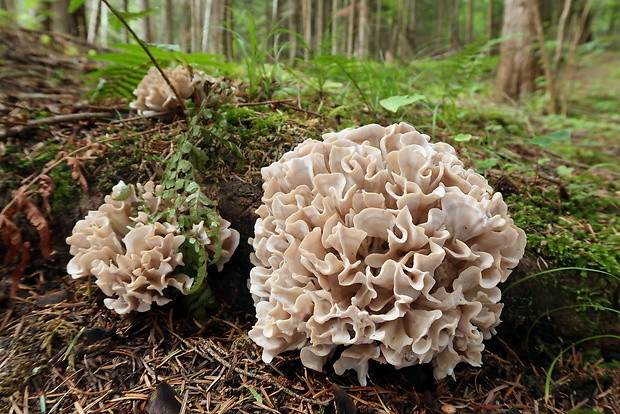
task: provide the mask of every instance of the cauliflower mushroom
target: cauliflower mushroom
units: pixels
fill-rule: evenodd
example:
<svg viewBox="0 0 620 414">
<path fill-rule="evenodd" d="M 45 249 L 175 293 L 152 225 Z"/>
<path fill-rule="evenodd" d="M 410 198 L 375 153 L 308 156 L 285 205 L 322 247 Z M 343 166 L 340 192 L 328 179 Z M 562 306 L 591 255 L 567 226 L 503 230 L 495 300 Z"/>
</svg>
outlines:
<svg viewBox="0 0 620 414">
<path fill-rule="evenodd" d="M 127 186 L 122 181 L 113 188 L 112 194 L 105 197 L 105 203 L 95 211 L 90 211 L 84 219 L 77 222 L 67 242 L 70 246 L 70 253 L 74 256 L 68 264 L 67 271 L 74 279 L 90 275 L 97 277 L 95 282 L 108 298 L 104 299 L 104 305 L 122 315 L 133 310 L 141 312 L 149 310 L 152 304 L 162 305 L 172 301 L 166 294 L 166 289 L 172 286 L 185 295 L 194 282 L 192 277 L 174 271 L 176 267 L 183 264 L 183 253 L 178 250 L 185 239 L 174 222 L 151 222 L 151 218 L 166 207 L 158 194 L 162 189 L 150 181 L 144 185 Z M 230 258 L 239 243 L 239 232 L 229 228 L 230 223 L 219 216 L 222 252 L 216 264 L 219 271 Z M 206 233 L 204 222 L 193 225 L 192 232 L 198 241 L 212 256 L 216 251 L 211 240 Z"/>
<path fill-rule="evenodd" d="M 526 240 L 524 232 L 513 224 L 500 193 L 494 193 L 484 177 L 464 167 L 451 146 L 445 143 L 431 143 L 428 135 L 421 134 L 408 124 L 402 123 L 385 128 L 375 124 L 323 135 L 323 141 L 307 140 L 273 164 L 262 169 L 264 194 L 255 227 L 253 267 L 250 277 L 250 291 L 255 303 L 257 320 L 249 335 L 263 350 L 262 359 L 268 363 L 279 353 L 298 348 L 305 367 L 320 370 L 339 347 L 342 351 L 333 366 L 337 375 L 353 368 L 362 386 L 366 384 L 369 360 L 390 364 L 397 368 L 432 362 L 437 380 L 452 374 L 459 361 L 480 366 L 484 340 L 494 334 L 503 307 L 498 283 L 504 282 L 523 255 Z"/>
<path fill-rule="evenodd" d="M 225 101 L 234 101 L 236 89 L 221 79 L 217 79 L 199 70 L 191 70 L 186 66 L 181 65 L 174 68 L 167 68 L 163 70 L 173 86 L 183 100 L 192 98 L 197 104 L 207 98 L 207 92 L 215 97 L 208 103 L 212 106 Z M 130 107 L 136 109 L 143 115 L 154 115 L 180 109 L 181 107 L 177 97 L 156 67 L 151 67 L 146 75 L 133 92 L 137 99 L 130 103 Z"/>
</svg>

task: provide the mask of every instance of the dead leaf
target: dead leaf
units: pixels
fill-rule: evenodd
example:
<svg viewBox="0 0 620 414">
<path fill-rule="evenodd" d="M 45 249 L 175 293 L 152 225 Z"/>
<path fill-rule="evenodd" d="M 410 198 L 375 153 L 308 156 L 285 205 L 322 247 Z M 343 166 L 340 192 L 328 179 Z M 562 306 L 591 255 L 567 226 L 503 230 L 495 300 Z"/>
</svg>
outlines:
<svg viewBox="0 0 620 414">
<path fill-rule="evenodd" d="M 81 168 L 84 164 L 76 158 L 72 157 L 66 157 L 67 165 L 73 169 L 71 175 L 73 179 L 75 179 L 85 193 L 89 192 L 88 191 L 88 186 L 87 181 L 85 177 L 82 172 Z"/>
<path fill-rule="evenodd" d="M 30 259 L 30 251 L 29 253 L 30 243 L 25 241 L 22 246 L 22 256 L 20 262 L 11 274 L 12 283 L 10 292 L 9 294 L 9 298 L 14 297 L 18 289 L 19 283 L 23 274 L 23 270 L 28 263 Z"/>
<path fill-rule="evenodd" d="M 27 218 L 30 222 L 37 230 L 39 234 L 41 252 L 45 258 L 49 258 L 53 255 L 53 250 L 51 236 L 49 229 L 49 222 L 43 215 L 38 207 L 30 200 L 23 196 L 18 196 L 16 199 L 16 204 L 17 208 L 23 210 L 25 213 Z"/>
<path fill-rule="evenodd" d="M 17 258 L 22 247 L 23 241 L 20 231 L 13 221 L 11 217 L 5 214 L 0 214 L 0 237 L 5 247 L 6 251 L 4 259 L 5 264 L 13 263 Z"/>
</svg>

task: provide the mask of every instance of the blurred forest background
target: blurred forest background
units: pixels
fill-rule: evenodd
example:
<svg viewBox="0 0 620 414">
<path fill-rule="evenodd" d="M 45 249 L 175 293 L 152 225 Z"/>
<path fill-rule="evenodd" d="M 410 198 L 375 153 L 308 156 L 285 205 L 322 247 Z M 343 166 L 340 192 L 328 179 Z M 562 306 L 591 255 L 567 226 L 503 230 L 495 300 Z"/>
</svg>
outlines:
<svg viewBox="0 0 620 414">
<path fill-rule="evenodd" d="M 612 42 L 620 24 L 620 2 L 612 0 L 265 0 L 109 0 L 110 4 L 130 23 L 140 38 L 148 43 L 187 53 L 198 52 L 221 55 L 230 62 L 242 60 L 246 52 L 235 38 L 252 39 L 264 52 L 268 61 L 292 64 L 321 56 L 334 55 L 404 64 L 420 59 L 442 60 L 471 45 L 486 45 L 485 53 L 490 57 L 498 55 L 505 56 L 497 67 L 496 83 L 509 99 L 518 99 L 521 94 L 544 88 L 549 99 L 549 110 L 553 113 L 566 113 L 566 100 L 570 90 L 570 80 L 574 75 L 580 45 L 588 44 L 586 52 L 594 48 L 607 48 Z M 0 0 L 0 18 L 18 23 L 22 27 L 74 35 L 103 46 L 130 42 L 127 31 L 101 0 Z M 562 89 L 558 85 L 559 78 L 568 82 Z"/>
</svg>

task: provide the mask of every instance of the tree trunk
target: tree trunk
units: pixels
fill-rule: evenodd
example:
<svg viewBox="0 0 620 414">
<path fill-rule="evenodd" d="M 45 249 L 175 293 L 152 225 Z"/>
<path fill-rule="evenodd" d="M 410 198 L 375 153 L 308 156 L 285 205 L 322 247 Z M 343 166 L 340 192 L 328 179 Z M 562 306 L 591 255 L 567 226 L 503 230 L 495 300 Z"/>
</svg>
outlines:
<svg viewBox="0 0 620 414">
<path fill-rule="evenodd" d="M 128 41 L 128 33 L 127 29 L 123 26 L 121 30 L 121 43 L 127 43 Z M 125 12 L 125 13 L 129 11 L 129 0 L 122 0 L 122 2 L 121 11 Z"/>
<path fill-rule="evenodd" d="M 152 42 L 151 31 L 151 15 L 142 18 L 139 22 L 139 29 L 138 34 L 141 40 L 148 42 Z M 149 9 L 149 0 L 140 0 L 138 5 L 140 11 L 145 11 Z"/>
<path fill-rule="evenodd" d="M 92 0 L 90 6 L 90 12 L 88 28 L 87 41 L 94 44 L 97 40 L 97 32 L 99 28 L 100 24 L 102 2 L 99 0 Z"/>
<path fill-rule="evenodd" d="M 500 54 L 503 56 L 499 63 L 496 76 L 496 83 L 499 89 L 512 99 L 518 99 L 522 93 L 530 93 L 535 91 L 535 80 L 539 72 L 533 46 L 534 42 L 535 32 L 533 21 L 534 14 L 529 0 L 505 0 L 502 32 L 502 36 L 516 35 L 502 42 L 500 48 Z"/>
<path fill-rule="evenodd" d="M 292 32 L 289 36 L 289 62 L 292 64 L 297 56 L 297 36 L 294 34 L 297 33 L 299 27 L 297 19 L 299 14 L 297 11 L 298 8 L 296 2 L 300 0 L 289 0 L 287 5 L 288 23 L 288 29 Z"/>
<path fill-rule="evenodd" d="M 562 100 L 561 111 L 563 115 L 567 114 L 568 101 L 573 80 L 577 67 L 577 49 L 585 31 L 590 17 L 590 11 L 593 0 L 588 0 L 582 12 L 578 27 L 570 46 L 565 75 L 566 83 Z"/>
<path fill-rule="evenodd" d="M 567 19 L 571 8 L 572 0 L 565 0 L 561 16 L 559 21 L 558 28 L 555 53 L 553 65 L 553 75 L 556 75 L 558 72 L 562 55 L 563 44 L 565 36 L 564 35 L 566 24 Z"/>
<path fill-rule="evenodd" d="M 466 43 L 470 45 L 473 41 L 473 33 L 474 11 L 474 1 L 472 0 L 468 0 L 467 7 L 466 31 Z"/>
<path fill-rule="evenodd" d="M 367 32 L 367 19 L 368 17 L 367 0 L 360 0 L 359 7 L 358 37 L 357 41 L 356 54 L 358 57 L 362 58 L 366 56 L 368 51 Z"/>
<path fill-rule="evenodd" d="M 101 14 L 99 30 L 99 43 L 104 47 L 108 47 L 108 7 L 103 7 L 102 5 L 101 10 Z"/>
<path fill-rule="evenodd" d="M 332 55 L 336 55 L 338 52 L 338 39 L 337 32 L 338 28 L 337 24 L 338 20 L 337 14 L 338 8 L 338 0 L 332 0 L 331 26 L 331 49 Z"/>
<path fill-rule="evenodd" d="M 161 23 L 162 27 L 161 34 L 161 42 L 168 44 L 174 44 L 173 29 L 173 13 L 172 0 L 163 0 L 162 8 Z"/>
<path fill-rule="evenodd" d="M 610 13 L 609 21 L 607 31 L 607 35 L 610 35 L 615 32 L 617 24 L 618 17 L 620 14 L 620 3 L 616 3 L 616 4 L 612 6 L 612 9 Z"/>
<path fill-rule="evenodd" d="M 539 5 L 538 0 L 530 0 L 528 3 L 532 11 L 534 24 L 538 38 L 539 47 L 542 58 L 546 81 L 546 87 L 550 100 L 551 113 L 558 113 L 559 109 L 558 102 L 558 95 L 555 83 L 556 75 L 553 70 L 550 57 L 546 47 L 545 37 L 542 19 L 539 10 Z"/>
<path fill-rule="evenodd" d="M 456 47 L 460 43 L 458 33 L 458 22 L 457 15 L 458 17 L 459 0 L 451 0 L 448 12 L 449 12 L 449 17 L 448 30 L 449 32 L 448 37 L 448 41 L 451 48 Z"/>
<path fill-rule="evenodd" d="M 203 23 L 203 27 L 201 47 L 201 53 L 207 53 L 210 39 L 211 23 L 211 19 L 213 0 L 207 0 L 205 7 Z"/>
<path fill-rule="evenodd" d="M 408 14 L 409 18 L 407 26 L 407 31 L 406 29 L 408 42 L 412 50 L 418 43 L 416 34 L 417 14 L 417 0 L 409 0 L 409 12 Z"/>
<path fill-rule="evenodd" d="M 353 52 L 354 41 L 355 25 L 355 11 L 356 1 L 352 0 L 350 2 L 350 9 L 348 25 L 347 39 L 346 48 L 346 53 L 348 57 L 352 56 Z"/>
<path fill-rule="evenodd" d="M 325 10 L 324 4 L 325 0 L 319 0 L 318 2 L 316 15 L 315 28 L 315 42 L 316 46 L 315 50 L 319 51 L 320 54 L 323 54 L 323 50 L 322 46 L 323 40 L 324 22 Z"/>
<path fill-rule="evenodd" d="M 487 24 L 486 26 L 487 40 L 490 41 L 495 38 L 494 33 L 494 0 L 488 0 L 487 7 Z M 488 56 L 493 56 L 497 51 L 495 47 L 489 47 L 488 52 Z"/>
<path fill-rule="evenodd" d="M 232 30 L 234 30 L 234 22 L 232 12 L 233 0 L 225 0 L 224 7 L 224 20 L 229 23 L 230 29 L 228 30 L 224 30 L 222 34 L 223 34 L 224 46 L 224 52 L 226 56 L 228 61 L 233 61 L 233 39 Z"/>
<path fill-rule="evenodd" d="M 444 9 L 445 1 L 447 0 L 438 0 L 437 3 L 438 9 L 437 28 L 437 32 L 436 36 L 439 40 L 443 37 L 444 27 Z"/>
<path fill-rule="evenodd" d="M 302 16 L 301 21 L 302 21 L 304 41 L 306 44 L 306 48 L 304 48 L 304 57 L 305 61 L 308 61 L 310 55 L 310 51 L 314 49 L 312 41 L 312 16 L 311 9 L 312 7 L 311 0 L 302 0 Z"/>
<path fill-rule="evenodd" d="M 272 0 L 271 15 L 271 28 L 274 29 L 279 25 L 279 4 L 278 0 Z M 277 35 L 273 37 L 273 43 L 274 53 L 277 53 L 278 45 L 278 37 Z"/>
</svg>

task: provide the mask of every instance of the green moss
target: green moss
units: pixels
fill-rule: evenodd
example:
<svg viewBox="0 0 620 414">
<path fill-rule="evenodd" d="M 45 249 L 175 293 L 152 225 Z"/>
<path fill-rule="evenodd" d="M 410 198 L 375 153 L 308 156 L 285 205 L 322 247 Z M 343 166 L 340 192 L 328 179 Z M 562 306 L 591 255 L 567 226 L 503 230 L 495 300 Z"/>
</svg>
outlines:
<svg viewBox="0 0 620 414">
<path fill-rule="evenodd" d="M 65 164 L 61 164 L 50 171 L 49 175 L 53 180 L 55 188 L 51 198 L 51 203 L 52 212 L 56 215 L 61 215 L 73 210 L 78 204 L 83 193 L 81 189 L 76 183 L 75 179 L 71 175 L 71 169 Z"/>
</svg>

